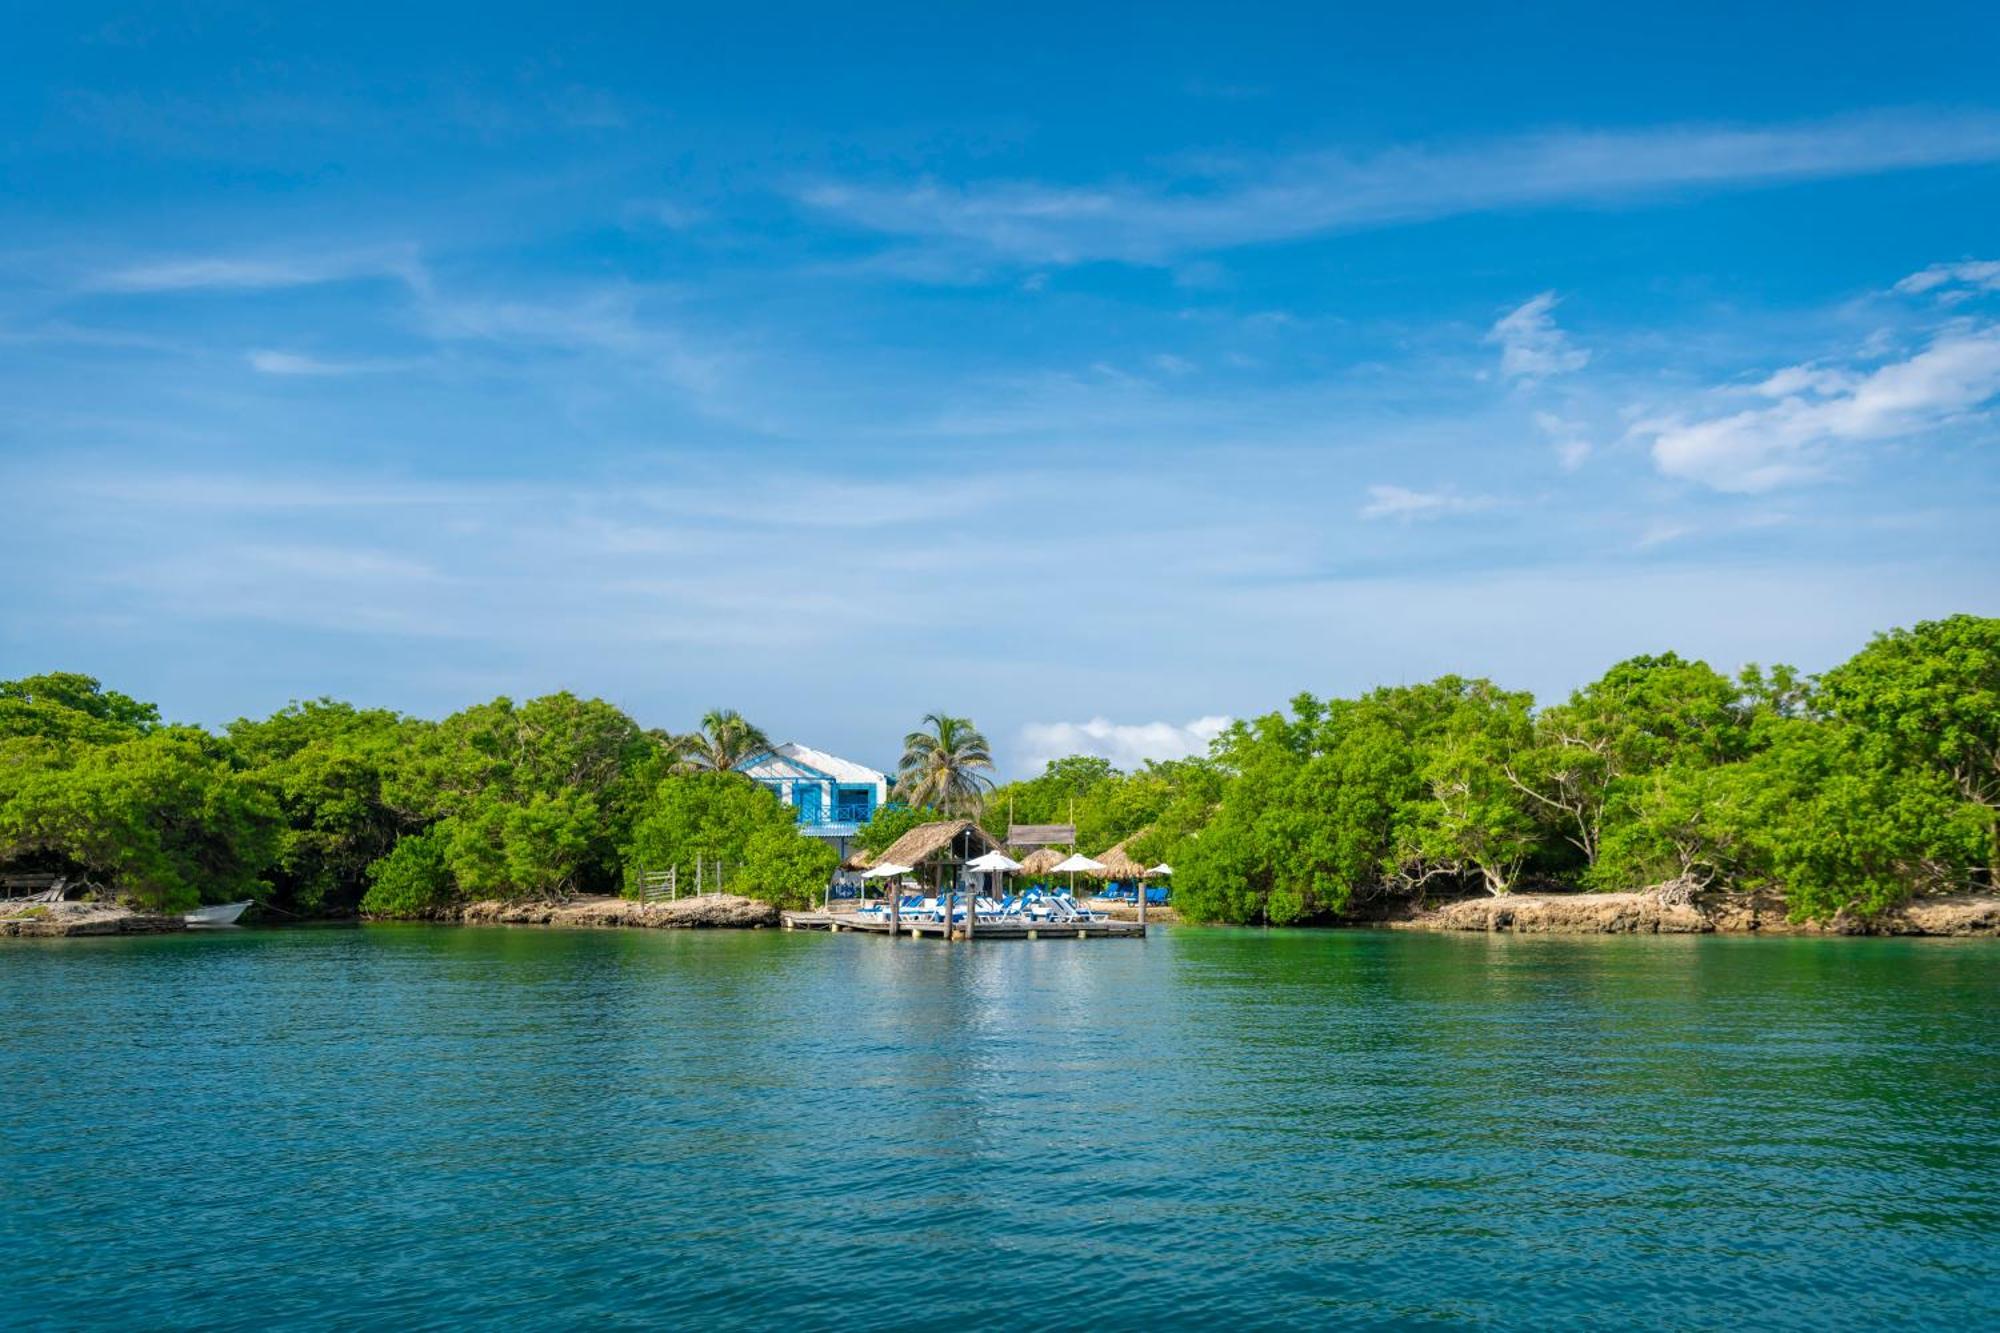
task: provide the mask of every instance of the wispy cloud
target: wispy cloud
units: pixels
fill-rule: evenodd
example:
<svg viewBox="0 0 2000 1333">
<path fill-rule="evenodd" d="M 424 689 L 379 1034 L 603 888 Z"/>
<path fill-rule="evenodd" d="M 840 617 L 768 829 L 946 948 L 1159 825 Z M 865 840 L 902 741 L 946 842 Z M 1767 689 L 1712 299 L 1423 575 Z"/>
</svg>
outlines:
<svg viewBox="0 0 2000 1333">
<path fill-rule="evenodd" d="M 1560 464 L 1565 471 L 1575 471 L 1588 460 L 1593 451 L 1593 446 L 1582 423 L 1569 420 L 1551 412 L 1539 411 L 1534 414 L 1535 424 L 1554 449 Z"/>
<path fill-rule="evenodd" d="M 1491 509 L 1499 503 L 1491 496 L 1467 496 L 1448 491 L 1419 491 L 1399 486 L 1378 484 L 1368 487 L 1368 500 L 1358 512 L 1366 520 L 1393 519 L 1405 521 L 1434 518 Z"/>
<path fill-rule="evenodd" d="M 1028 773 L 1039 771 L 1052 759 L 1078 754 L 1098 755 L 1127 770 L 1137 768 L 1148 760 L 1171 760 L 1206 754 L 1211 741 L 1229 726 L 1231 719 L 1225 716 L 1205 716 L 1183 724 L 1162 721 L 1120 724 L 1098 716 L 1086 722 L 1030 722 L 1021 728 L 1020 752 Z"/>
<path fill-rule="evenodd" d="M 1590 361 L 1590 351 L 1574 346 L 1554 321 L 1553 311 L 1559 299 L 1553 291 L 1542 292 L 1499 319 L 1489 331 L 1486 341 L 1501 347 L 1501 373 L 1509 380 L 1533 381 L 1582 369 Z"/>
<path fill-rule="evenodd" d="M 248 353 L 245 360 L 258 373 L 277 376 L 334 377 L 389 371 L 401 368 L 408 363 L 377 360 L 351 361 L 332 361 L 303 354 L 270 349 L 257 349 Z"/>
<path fill-rule="evenodd" d="M 351 253 L 327 253 L 212 255 L 156 260 L 103 271 L 85 281 L 89 290 L 130 293 L 161 293 L 205 290 L 242 291 L 292 288 L 374 277 L 392 277 L 417 290 L 428 286 L 428 277 L 413 249 L 401 248 Z"/>
<path fill-rule="evenodd" d="M 1484 211 L 1622 199 L 1683 189 L 1745 188 L 1801 180 L 2000 160 L 2000 115 L 1887 113 L 1763 128 L 1696 125 L 1625 131 L 1563 131 L 1447 146 L 1409 146 L 1368 154 L 1319 152 L 1151 186 L 1117 182 L 1077 185 L 1033 181 L 895 184 L 830 181 L 803 188 L 803 203 L 865 229 L 1037 265 L 1113 260 L 1162 265 L 1190 253 Z"/>
<path fill-rule="evenodd" d="M 1730 413 L 1649 418 L 1633 426 L 1633 437 L 1649 441 L 1652 459 L 1660 472 L 1726 492 L 1758 493 L 1818 477 L 1826 471 L 1829 452 L 1843 444 L 1921 436 L 1984 415 L 2000 391 L 2000 326 L 1960 323 L 1947 328 L 1919 351 L 1867 371 L 1852 366 L 1794 365 L 1773 373 L 1750 391 L 1763 403 Z"/>
<path fill-rule="evenodd" d="M 1909 295 L 1933 293 L 1946 303 L 1955 303 L 1980 293 L 2000 292 L 2000 261 L 1983 261 L 1969 260 L 1955 263 L 1934 264 L 1901 280 L 1894 289 L 1899 293 Z"/>
</svg>

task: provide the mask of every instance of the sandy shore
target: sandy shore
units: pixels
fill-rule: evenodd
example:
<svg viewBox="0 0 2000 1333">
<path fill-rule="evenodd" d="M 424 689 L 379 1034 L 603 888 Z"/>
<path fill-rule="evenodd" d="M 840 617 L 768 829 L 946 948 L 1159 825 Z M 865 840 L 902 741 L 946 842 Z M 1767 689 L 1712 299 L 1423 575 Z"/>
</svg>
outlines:
<svg viewBox="0 0 2000 1333">
<path fill-rule="evenodd" d="M 1782 904 L 1774 897 L 1722 894 L 1696 905 L 1665 902 L 1653 892 L 1549 895 L 1512 895 L 1458 901 L 1387 924 L 1399 929 L 1566 934 L 1631 933 L 1658 934 L 1726 933 L 1792 935 L 2000 936 L 2000 895 L 1976 895 L 1923 899 L 1869 921 L 1843 915 L 1828 923 L 1793 923 L 1786 919 Z"/>
</svg>

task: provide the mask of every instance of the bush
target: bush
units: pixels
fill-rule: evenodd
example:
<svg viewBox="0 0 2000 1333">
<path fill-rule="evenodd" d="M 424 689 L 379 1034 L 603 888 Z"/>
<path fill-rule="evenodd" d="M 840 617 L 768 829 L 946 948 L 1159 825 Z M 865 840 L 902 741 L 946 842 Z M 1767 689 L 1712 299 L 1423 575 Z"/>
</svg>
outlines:
<svg viewBox="0 0 2000 1333">
<path fill-rule="evenodd" d="M 370 886 L 359 904 L 364 915 L 397 918 L 418 918 L 453 904 L 458 897 L 446 863 L 446 830 L 402 837 L 389 855 L 373 863 L 366 871 Z"/>
</svg>

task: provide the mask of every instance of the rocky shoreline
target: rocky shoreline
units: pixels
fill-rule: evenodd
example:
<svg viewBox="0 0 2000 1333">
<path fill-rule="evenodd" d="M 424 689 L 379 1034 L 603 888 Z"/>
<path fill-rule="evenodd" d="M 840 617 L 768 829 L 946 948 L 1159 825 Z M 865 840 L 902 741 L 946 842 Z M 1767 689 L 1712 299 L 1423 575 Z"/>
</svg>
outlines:
<svg viewBox="0 0 2000 1333">
<path fill-rule="evenodd" d="M 1693 898 L 1656 891 L 1622 893 L 1522 894 L 1461 900 L 1381 918 L 1353 918 L 1343 925 L 1424 931 L 1529 934 L 1747 934 L 1801 936 L 1860 935 L 1954 937 L 2000 936 L 2000 895 L 1983 894 L 1921 899 L 1871 920 L 1841 916 L 1828 923 L 1787 921 L 1782 902 L 1774 895 L 1716 894 Z M 429 919 L 440 924 L 653 929 L 758 929 L 778 926 L 781 912 L 772 904 L 734 895 L 707 895 L 647 904 L 609 896 L 556 901 L 481 901 L 442 911 Z M 40 938 L 171 933 L 190 929 L 181 917 L 148 914 L 109 904 L 59 903 L 0 908 L 0 937 Z M 1155 909 L 1148 917 L 1163 924 L 1177 920 L 1174 913 Z"/>
<path fill-rule="evenodd" d="M 1857 935 L 1963 937 L 2000 935 L 2000 895 L 1970 895 L 1921 899 L 1868 920 L 1841 914 L 1829 922 L 1790 922 L 1776 895 L 1718 894 L 1690 900 L 1656 891 L 1624 893 L 1523 894 L 1460 900 L 1382 924 L 1398 929 L 1528 934 L 1666 934 Z"/>
<path fill-rule="evenodd" d="M 709 895 L 646 903 L 615 897 L 591 897 L 559 902 L 523 902 L 489 901 L 475 902 L 441 915 L 437 920 L 472 925 L 529 925 L 594 928 L 688 929 L 750 929 L 774 927 L 780 923 L 780 910 L 773 904 L 735 895 Z"/>
<path fill-rule="evenodd" d="M 142 913 L 114 904 L 64 902 L 0 906 L 0 937 L 48 938 L 172 933 L 189 929 L 183 917 Z"/>
</svg>

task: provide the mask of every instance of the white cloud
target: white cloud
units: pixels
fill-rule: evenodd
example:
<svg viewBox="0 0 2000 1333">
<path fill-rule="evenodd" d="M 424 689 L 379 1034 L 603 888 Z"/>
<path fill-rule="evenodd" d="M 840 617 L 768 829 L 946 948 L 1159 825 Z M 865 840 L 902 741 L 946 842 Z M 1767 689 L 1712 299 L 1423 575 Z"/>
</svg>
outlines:
<svg viewBox="0 0 2000 1333">
<path fill-rule="evenodd" d="M 428 277 L 412 250 L 404 246 L 390 250 L 334 254 L 206 256 L 155 261 L 100 273 L 86 284 L 90 289 L 109 292 L 150 293 L 207 290 L 262 290 L 291 288 L 370 277 L 391 277 L 418 291 L 428 286 Z"/>
<path fill-rule="evenodd" d="M 1899 281 L 1894 290 L 1908 296 L 1935 292 L 1940 300 L 1951 304 L 1977 293 L 2000 291 L 2000 261 L 1968 261 L 1934 264 Z"/>
<path fill-rule="evenodd" d="M 1644 550 L 1666 544 L 1692 534 L 1696 529 L 1691 525 L 1668 520 L 1655 520 L 1647 525 L 1635 542 L 1636 548 Z"/>
<path fill-rule="evenodd" d="M 1575 471 L 1587 461 L 1594 447 L 1585 434 L 1583 424 L 1562 418 L 1554 413 L 1543 411 L 1534 414 L 1535 424 L 1555 449 L 1559 463 L 1565 471 Z"/>
<path fill-rule="evenodd" d="M 1507 379 L 1532 381 L 1582 369 L 1590 360 L 1590 353 L 1571 344 L 1566 334 L 1555 324 L 1552 312 L 1559 299 L 1553 291 L 1545 291 L 1523 303 L 1494 324 L 1485 341 L 1501 346 L 1501 372 Z"/>
<path fill-rule="evenodd" d="M 1467 213 L 1632 197 L 1675 189 L 1740 187 L 1919 167 L 2000 160 L 2000 116 L 1981 113 L 1953 116 L 1878 114 L 1765 128 L 1679 126 L 1629 131 L 1543 133 L 1446 147 L 1408 146 L 1361 156 L 1337 151 L 1303 154 L 1156 185 L 987 182 L 966 185 L 823 183 L 802 190 L 804 203 L 869 230 L 1030 263 L 1075 263 L 1105 259 L 1164 265 L 1190 253 Z"/>
<path fill-rule="evenodd" d="M 1492 496 L 1463 496 L 1447 491 L 1421 492 L 1398 486 L 1377 484 L 1368 487 L 1369 500 L 1359 511 L 1361 518 L 1369 520 L 1391 518 L 1405 521 L 1439 517 L 1449 514 L 1473 512 L 1492 508 L 1497 502 Z"/>
<path fill-rule="evenodd" d="M 1171 760 L 1206 754 L 1210 743 L 1232 720 L 1225 716 L 1205 716 L 1182 725 L 1161 721 L 1131 724 L 1113 722 L 1100 716 L 1085 722 L 1028 723 L 1021 728 L 1021 752 L 1029 773 L 1038 772 L 1051 760 L 1075 754 L 1099 755 L 1125 770 L 1135 769 L 1148 760 Z"/>
<path fill-rule="evenodd" d="M 306 355 L 269 349 L 258 349 L 249 353 L 246 359 L 253 369 L 263 374 L 283 376 L 339 376 L 393 369 L 395 364 L 387 362 L 333 362 Z"/>
<path fill-rule="evenodd" d="M 1915 437 L 1976 416 L 2000 393 L 2000 326 L 1959 324 L 1946 330 L 1921 351 L 1865 372 L 1810 365 L 1781 369 L 1753 389 L 1772 404 L 1705 418 L 1672 417 L 1639 422 L 1632 430 L 1636 438 L 1650 438 L 1653 461 L 1660 472 L 1727 492 L 1757 493 L 1816 477 L 1825 471 L 1828 452 L 1839 444 Z"/>
</svg>

